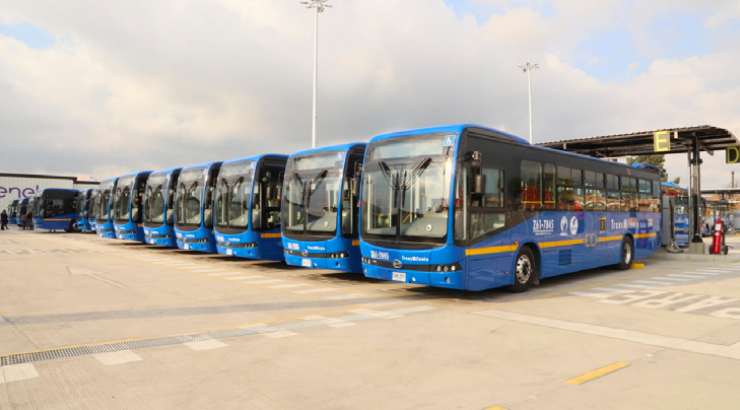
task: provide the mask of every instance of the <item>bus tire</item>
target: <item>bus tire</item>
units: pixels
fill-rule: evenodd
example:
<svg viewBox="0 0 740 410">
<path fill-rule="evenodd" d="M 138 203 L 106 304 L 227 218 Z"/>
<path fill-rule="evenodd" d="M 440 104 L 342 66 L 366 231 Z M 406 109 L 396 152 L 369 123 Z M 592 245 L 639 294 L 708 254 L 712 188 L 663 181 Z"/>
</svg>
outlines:
<svg viewBox="0 0 740 410">
<path fill-rule="evenodd" d="M 631 237 L 625 237 L 622 243 L 620 251 L 620 262 L 616 266 L 617 269 L 622 270 L 629 270 L 634 260 L 634 246 Z"/>
<path fill-rule="evenodd" d="M 524 246 L 517 255 L 514 267 L 514 283 L 506 288 L 509 292 L 520 293 L 529 290 L 537 274 L 537 268 L 536 260 L 530 248 Z"/>
</svg>

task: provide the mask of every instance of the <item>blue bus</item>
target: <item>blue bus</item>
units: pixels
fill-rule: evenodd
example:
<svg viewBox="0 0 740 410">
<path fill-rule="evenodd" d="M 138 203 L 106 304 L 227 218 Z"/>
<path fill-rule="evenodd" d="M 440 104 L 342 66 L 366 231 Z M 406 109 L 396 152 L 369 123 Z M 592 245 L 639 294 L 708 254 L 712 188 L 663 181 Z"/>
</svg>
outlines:
<svg viewBox="0 0 740 410">
<path fill-rule="evenodd" d="M 142 199 L 147 179 L 152 171 L 140 171 L 142 172 L 127 174 L 119 177 L 115 188 L 113 192 L 113 215 L 115 236 L 119 239 L 133 241 L 144 242 L 144 236 L 142 212 L 143 205 Z"/>
<path fill-rule="evenodd" d="M 177 247 L 174 228 L 174 197 L 181 169 L 180 168 L 156 171 L 149 175 L 144 193 L 144 212 L 143 219 L 145 242 L 150 244 L 171 247 Z"/>
<path fill-rule="evenodd" d="M 266 154 L 251 157 L 232 160 L 224 162 L 218 174 L 215 199 L 215 230 L 217 250 L 220 254 L 249 258 L 280 261 L 284 260 L 280 229 L 280 195 L 287 159 L 287 155 Z"/>
<path fill-rule="evenodd" d="M 94 199 L 95 213 L 95 228 L 98 235 L 103 238 L 109 238 L 114 239 L 115 235 L 112 217 L 112 196 L 115 189 L 118 178 L 110 178 L 102 181 L 98 187 L 98 191 Z"/>
<path fill-rule="evenodd" d="M 348 144 L 302 151 L 290 156 L 283 185 L 282 222 L 282 239 L 286 263 L 290 265 L 362 273 L 358 234 L 359 198 L 358 186 L 366 145 L 365 143 Z"/>
<path fill-rule="evenodd" d="M 656 167 L 640 164 L 632 166 L 531 145 L 522 139 L 500 131 L 475 125 L 464 124 L 391 133 L 374 137 L 367 147 L 362 177 L 360 242 L 364 275 L 371 278 L 475 291 L 504 286 L 515 292 L 524 292 L 543 278 L 610 265 L 629 270 L 633 260 L 647 257 L 660 248 L 660 172 Z"/>
<path fill-rule="evenodd" d="M 96 210 L 95 203 L 95 199 L 98 194 L 99 190 L 98 188 L 92 188 L 90 194 L 89 200 L 87 202 L 86 207 L 86 211 L 87 219 L 89 227 L 89 232 L 96 233 L 96 219 L 95 214 Z"/>
<path fill-rule="evenodd" d="M 215 184 L 222 162 L 212 162 L 183 168 L 180 174 L 175 195 L 175 231 L 177 247 L 181 249 L 213 253 L 217 253 L 213 228 L 213 208 Z"/>
<path fill-rule="evenodd" d="M 80 191 L 74 189 L 46 188 L 37 193 L 32 211 L 35 228 L 50 230 L 63 230 L 67 232 L 77 231 L 77 199 Z"/>
<path fill-rule="evenodd" d="M 17 224 L 17 217 L 19 210 L 19 204 L 21 200 L 20 199 L 16 199 L 11 202 L 8 209 L 9 223 L 13 225 Z"/>
<path fill-rule="evenodd" d="M 77 202 L 77 229 L 84 232 L 88 232 L 93 230 L 89 219 L 91 199 L 95 189 L 91 188 L 80 191 Z"/>
<path fill-rule="evenodd" d="M 21 199 L 18 204 L 16 218 L 16 225 L 21 226 L 22 226 L 23 221 L 22 216 L 27 214 L 29 210 L 29 209 L 28 205 L 32 198 L 28 197 Z"/>
</svg>

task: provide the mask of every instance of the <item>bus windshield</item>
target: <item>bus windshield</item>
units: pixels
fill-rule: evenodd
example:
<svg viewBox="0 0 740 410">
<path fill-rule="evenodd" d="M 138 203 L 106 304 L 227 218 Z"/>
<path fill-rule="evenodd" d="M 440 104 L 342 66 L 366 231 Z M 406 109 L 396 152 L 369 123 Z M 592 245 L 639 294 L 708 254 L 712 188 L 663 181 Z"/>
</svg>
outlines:
<svg viewBox="0 0 740 410">
<path fill-rule="evenodd" d="M 86 193 L 85 191 L 81 191 L 78 197 L 76 205 L 76 210 L 78 217 L 78 219 L 85 218 L 86 216 L 84 211 L 85 209 L 85 199 Z"/>
<path fill-rule="evenodd" d="M 128 222 L 130 218 L 131 187 L 134 176 L 127 176 L 119 179 L 114 195 L 114 218 L 118 222 Z"/>
<path fill-rule="evenodd" d="M 207 167 L 198 167 L 182 171 L 178 183 L 176 203 L 177 204 L 176 217 L 176 222 L 177 226 L 188 225 L 201 226 L 201 202 L 203 198 L 203 192 Z"/>
<path fill-rule="evenodd" d="M 343 151 L 326 151 L 318 153 L 299 156 L 291 159 L 287 165 L 284 183 L 284 198 L 286 202 L 283 207 L 284 214 L 282 218 L 286 222 L 282 229 L 294 233 L 322 233 L 335 234 L 337 227 L 338 212 L 340 197 L 339 196 L 344 155 Z"/>
<path fill-rule="evenodd" d="M 111 189 L 113 185 L 113 181 L 104 181 L 100 183 L 98 198 L 96 202 L 97 207 L 96 216 L 97 219 L 102 222 L 107 222 L 109 219 L 109 210 Z"/>
<path fill-rule="evenodd" d="M 164 222 L 165 214 L 165 197 L 167 173 L 157 173 L 149 175 L 144 194 L 144 213 L 143 218 L 145 223 L 156 223 L 160 224 Z"/>
<path fill-rule="evenodd" d="M 216 225 L 220 227 L 247 228 L 249 219 L 249 208 L 256 161 L 252 160 L 245 160 L 223 165 L 219 172 L 217 183 L 215 204 L 216 216 Z"/>
<path fill-rule="evenodd" d="M 454 162 L 454 147 L 444 144 L 446 134 L 431 134 L 387 139 L 370 145 L 368 149 L 363 177 L 362 208 L 362 235 L 367 238 L 392 239 L 399 241 L 434 242 L 443 242 L 447 234 L 450 187 Z"/>
</svg>

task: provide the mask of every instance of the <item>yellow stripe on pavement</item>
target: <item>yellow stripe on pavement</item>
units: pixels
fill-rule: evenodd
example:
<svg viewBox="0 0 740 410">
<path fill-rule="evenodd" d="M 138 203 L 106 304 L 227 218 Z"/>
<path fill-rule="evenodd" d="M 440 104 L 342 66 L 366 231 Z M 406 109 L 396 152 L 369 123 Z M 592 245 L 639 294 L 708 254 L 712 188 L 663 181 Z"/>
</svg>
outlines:
<svg viewBox="0 0 740 410">
<path fill-rule="evenodd" d="M 610 373 L 623 368 L 629 366 L 629 364 L 624 362 L 616 362 L 609 365 L 595 370 L 584 374 L 572 379 L 568 380 L 567 383 L 570 384 L 579 385 L 603 376 Z"/>
</svg>

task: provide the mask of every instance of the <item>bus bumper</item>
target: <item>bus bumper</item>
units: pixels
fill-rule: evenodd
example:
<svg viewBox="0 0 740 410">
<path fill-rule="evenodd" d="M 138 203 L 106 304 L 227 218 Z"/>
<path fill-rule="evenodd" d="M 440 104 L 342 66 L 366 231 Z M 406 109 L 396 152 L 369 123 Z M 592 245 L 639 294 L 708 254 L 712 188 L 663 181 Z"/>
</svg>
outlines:
<svg viewBox="0 0 740 410">
<path fill-rule="evenodd" d="M 465 278 L 462 270 L 453 272 L 428 272 L 424 271 L 398 270 L 375 266 L 363 263 L 363 274 L 367 277 L 376 279 L 422 285 L 426 285 L 454 289 L 466 290 L 465 283 Z"/>
<path fill-rule="evenodd" d="M 339 258 L 319 258 L 311 257 L 310 253 L 306 257 L 286 254 L 285 257 L 285 262 L 289 265 L 310 268 L 325 269 L 349 272 L 355 272 L 356 270 L 352 268 L 352 262 L 349 257 Z"/>
</svg>

